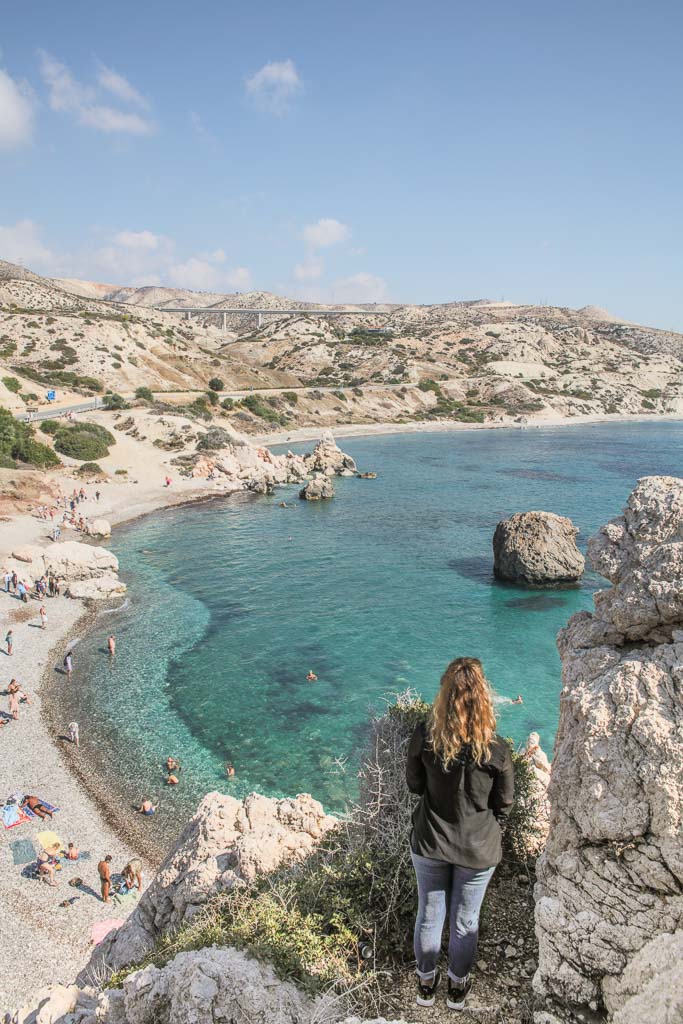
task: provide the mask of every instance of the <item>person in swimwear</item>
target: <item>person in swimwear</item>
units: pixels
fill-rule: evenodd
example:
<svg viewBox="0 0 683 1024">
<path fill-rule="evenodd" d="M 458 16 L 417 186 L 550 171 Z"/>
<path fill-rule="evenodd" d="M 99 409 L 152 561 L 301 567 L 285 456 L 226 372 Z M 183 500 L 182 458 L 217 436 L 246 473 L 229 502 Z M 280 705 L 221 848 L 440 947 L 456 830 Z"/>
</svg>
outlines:
<svg viewBox="0 0 683 1024">
<path fill-rule="evenodd" d="M 150 816 L 154 814 L 158 806 L 153 804 L 152 801 L 147 798 L 143 799 L 139 808 L 138 807 L 138 812 L 144 814 L 142 815 Z"/>
<path fill-rule="evenodd" d="M 316 674 L 311 670 L 310 669 L 307 675 L 307 681 L 311 682 L 313 681 L 317 681 L 318 678 Z"/>
</svg>

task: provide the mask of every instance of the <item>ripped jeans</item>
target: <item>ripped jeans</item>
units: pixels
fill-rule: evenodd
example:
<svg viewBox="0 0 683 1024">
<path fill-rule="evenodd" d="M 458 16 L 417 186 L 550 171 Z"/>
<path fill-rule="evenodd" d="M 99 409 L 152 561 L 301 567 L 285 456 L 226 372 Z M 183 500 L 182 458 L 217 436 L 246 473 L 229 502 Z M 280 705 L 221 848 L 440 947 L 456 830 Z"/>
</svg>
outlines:
<svg viewBox="0 0 683 1024">
<path fill-rule="evenodd" d="M 414 934 L 414 947 L 418 974 L 421 980 L 429 982 L 434 978 L 440 953 L 443 929 L 448 913 L 449 923 L 448 976 L 456 983 L 462 982 L 470 972 L 476 955 L 480 910 L 488 884 L 496 867 L 480 870 L 467 868 L 415 854 L 410 851 L 417 880 L 419 902 Z"/>
</svg>

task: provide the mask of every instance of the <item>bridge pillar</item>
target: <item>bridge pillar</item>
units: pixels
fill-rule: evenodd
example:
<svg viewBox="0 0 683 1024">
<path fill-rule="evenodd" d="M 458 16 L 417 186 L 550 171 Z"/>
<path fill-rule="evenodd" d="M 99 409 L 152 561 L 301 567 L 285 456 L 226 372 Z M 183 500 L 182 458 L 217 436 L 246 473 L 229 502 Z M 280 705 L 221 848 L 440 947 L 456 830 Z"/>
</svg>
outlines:
<svg viewBox="0 0 683 1024">
<path fill-rule="evenodd" d="M 223 312 L 222 317 L 222 328 L 224 333 L 226 332 L 227 328 L 227 314 Z"/>
</svg>

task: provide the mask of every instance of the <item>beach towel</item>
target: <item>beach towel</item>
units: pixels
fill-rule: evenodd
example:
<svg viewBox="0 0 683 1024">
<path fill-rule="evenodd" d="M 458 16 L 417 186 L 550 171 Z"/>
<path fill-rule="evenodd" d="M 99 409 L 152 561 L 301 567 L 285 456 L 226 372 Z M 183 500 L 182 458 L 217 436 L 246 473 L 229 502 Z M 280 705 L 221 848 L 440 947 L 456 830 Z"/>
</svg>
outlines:
<svg viewBox="0 0 683 1024">
<path fill-rule="evenodd" d="M 132 909 L 133 905 L 138 901 L 139 893 L 136 887 L 123 893 L 113 893 L 113 901 L 119 909 L 126 910 Z"/>
<path fill-rule="evenodd" d="M 55 813 L 59 811 L 59 808 L 54 806 L 43 800 L 39 798 L 42 805 L 50 812 Z M 37 815 L 27 807 L 22 809 L 32 818 L 39 819 L 39 815 Z"/>
<path fill-rule="evenodd" d="M 64 848 L 64 845 L 61 839 L 52 830 L 39 832 L 36 837 L 37 840 L 45 852 L 52 853 L 58 852 Z"/>
<path fill-rule="evenodd" d="M 24 811 L 15 804 L 8 804 L 3 807 L 2 814 L 4 828 L 9 829 L 25 822 L 29 821 L 29 817 L 24 812 Z"/>
<path fill-rule="evenodd" d="M 112 931 L 124 924 L 124 919 L 107 919 L 93 924 L 91 931 L 91 943 L 96 944 L 101 943 L 106 936 Z"/>
<path fill-rule="evenodd" d="M 23 865 L 29 863 L 34 860 L 36 855 L 32 841 L 27 839 L 22 839 L 13 841 L 9 844 L 12 852 L 13 860 L 14 865 Z"/>
</svg>

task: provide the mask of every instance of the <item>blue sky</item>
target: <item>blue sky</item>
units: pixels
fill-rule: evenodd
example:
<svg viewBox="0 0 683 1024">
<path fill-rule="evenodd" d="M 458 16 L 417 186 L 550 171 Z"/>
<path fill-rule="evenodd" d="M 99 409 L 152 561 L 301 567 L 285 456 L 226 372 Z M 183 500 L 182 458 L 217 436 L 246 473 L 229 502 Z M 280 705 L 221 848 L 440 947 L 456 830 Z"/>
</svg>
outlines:
<svg viewBox="0 0 683 1024">
<path fill-rule="evenodd" d="M 682 330 L 682 194 L 683 6 L 672 2 L 433 2 L 233 2 L 161 0 L 96 4 L 65 0 L 5 9 L 0 34 L 0 254 L 44 273 L 126 283 L 160 283 L 219 290 L 267 289 L 314 300 L 432 302 L 483 297 L 573 306 L 595 303 L 633 321 Z"/>
</svg>

